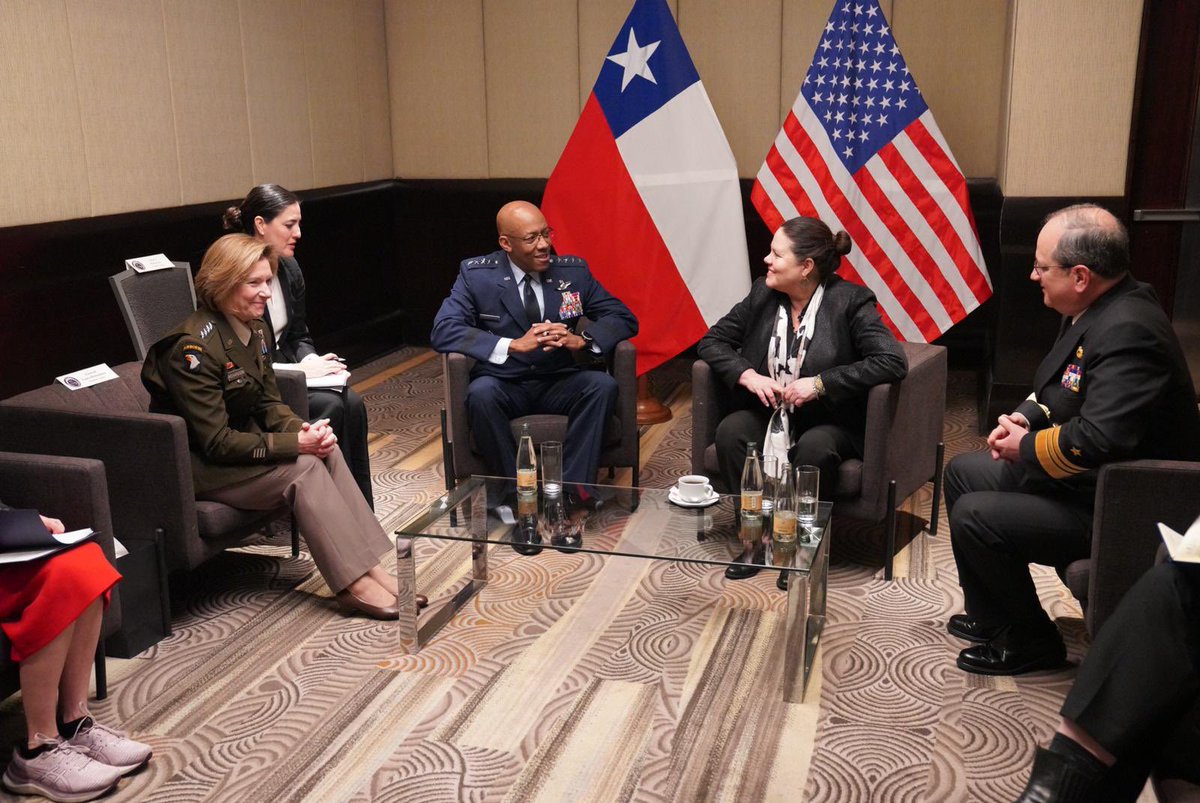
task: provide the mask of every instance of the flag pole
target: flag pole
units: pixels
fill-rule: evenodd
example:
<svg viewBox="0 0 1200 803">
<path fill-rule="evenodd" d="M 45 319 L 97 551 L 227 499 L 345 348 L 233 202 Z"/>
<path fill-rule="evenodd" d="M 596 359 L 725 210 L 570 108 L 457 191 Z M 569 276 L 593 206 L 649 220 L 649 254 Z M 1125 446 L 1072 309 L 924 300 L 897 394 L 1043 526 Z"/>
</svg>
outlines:
<svg viewBox="0 0 1200 803">
<path fill-rule="evenodd" d="M 648 373 L 638 377 L 637 416 L 637 422 L 639 426 L 661 423 L 671 420 L 673 415 L 670 409 L 657 400 L 651 392 Z"/>
</svg>

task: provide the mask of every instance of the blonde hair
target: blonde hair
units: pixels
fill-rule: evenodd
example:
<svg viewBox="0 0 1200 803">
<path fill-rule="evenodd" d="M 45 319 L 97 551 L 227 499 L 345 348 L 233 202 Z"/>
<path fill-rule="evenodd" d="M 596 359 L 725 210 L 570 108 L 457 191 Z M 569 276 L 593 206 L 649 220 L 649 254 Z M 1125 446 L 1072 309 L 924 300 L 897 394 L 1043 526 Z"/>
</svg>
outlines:
<svg viewBox="0 0 1200 803">
<path fill-rule="evenodd" d="M 195 280 L 195 290 L 200 304 L 213 311 L 220 311 L 222 303 L 228 299 L 240 283 L 245 281 L 256 264 L 265 257 L 270 264 L 272 276 L 277 273 L 277 262 L 271 246 L 247 234 L 235 233 L 223 236 L 214 242 L 207 251 Z"/>
</svg>

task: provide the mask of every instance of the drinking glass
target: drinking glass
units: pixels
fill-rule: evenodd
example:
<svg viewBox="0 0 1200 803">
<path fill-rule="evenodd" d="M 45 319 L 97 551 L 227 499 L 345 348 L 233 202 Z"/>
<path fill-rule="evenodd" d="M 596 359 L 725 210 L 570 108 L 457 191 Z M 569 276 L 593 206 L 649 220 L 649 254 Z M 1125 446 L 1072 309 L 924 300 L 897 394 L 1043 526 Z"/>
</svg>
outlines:
<svg viewBox="0 0 1200 803">
<path fill-rule="evenodd" d="M 764 455 L 763 460 L 763 485 L 762 508 L 764 516 L 771 516 L 774 505 L 774 500 L 777 493 L 779 478 L 779 466 L 777 457 Z"/>
<path fill-rule="evenodd" d="M 541 444 L 541 462 L 543 491 L 546 496 L 560 496 L 562 488 L 562 443 L 558 441 L 546 441 Z"/>
<path fill-rule="evenodd" d="M 798 523 L 811 529 L 816 517 L 819 494 L 819 470 L 816 466 L 808 465 L 801 465 L 796 468 L 795 476 L 797 503 L 797 517 Z"/>
</svg>

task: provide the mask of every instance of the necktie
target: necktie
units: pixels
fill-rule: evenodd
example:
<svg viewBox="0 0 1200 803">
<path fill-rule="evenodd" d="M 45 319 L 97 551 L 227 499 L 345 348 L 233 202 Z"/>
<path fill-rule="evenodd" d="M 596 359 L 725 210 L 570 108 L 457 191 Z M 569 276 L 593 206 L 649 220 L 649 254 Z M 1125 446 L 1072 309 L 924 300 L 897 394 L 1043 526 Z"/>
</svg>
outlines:
<svg viewBox="0 0 1200 803">
<path fill-rule="evenodd" d="M 533 280 L 531 276 L 526 275 L 523 280 L 524 285 L 523 296 L 523 303 L 527 317 L 531 325 L 535 324 L 541 320 L 541 315 L 538 301 L 533 289 Z"/>
</svg>

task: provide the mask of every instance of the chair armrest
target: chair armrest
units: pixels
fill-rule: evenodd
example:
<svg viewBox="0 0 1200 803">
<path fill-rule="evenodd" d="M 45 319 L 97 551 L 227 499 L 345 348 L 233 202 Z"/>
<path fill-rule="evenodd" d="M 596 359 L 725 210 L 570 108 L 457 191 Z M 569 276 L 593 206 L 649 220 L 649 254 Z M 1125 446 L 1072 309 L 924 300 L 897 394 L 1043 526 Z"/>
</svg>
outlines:
<svg viewBox="0 0 1200 803">
<path fill-rule="evenodd" d="M 281 399 L 301 420 L 308 420 L 309 414 L 307 383 L 305 374 L 301 370 L 285 369 L 280 369 L 275 371 L 277 384 Z"/>
<path fill-rule="evenodd" d="M 1128 590 L 1144 572 L 1153 566 L 1158 548 L 1162 542 L 1156 526 L 1160 521 L 1182 533 L 1196 517 L 1196 499 L 1200 497 L 1200 462 L 1139 460 L 1104 465 L 1099 473 L 1095 502 L 1086 619 L 1089 632 L 1096 633 Z"/>
<path fill-rule="evenodd" d="M 717 381 L 708 363 L 701 359 L 693 361 L 692 372 L 692 405 L 693 423 L 691 458 L 691 471 L 695 474 L 705 474 L 704 461 L 704 454 L 708 447 L 715 442 L 716 429 L 721 417 Z"/>
<path fill-rule="evenodd" d="M 36 509 L 44 515 L 62 520 L 68 531 L 90 527 L 97 531 L 96 541 L 109 561 L 115 565 L 114 530 L 110 510 L 104 463 L 93 459 L 46 455 L 0 452 L 0 499 L 10 506 Z M 118 602 L 118 589 L 113 589 L 113 603 L 105 614 L 104 634 L 113 632 L 120 627 L 120 606 Z"/>
<path fill-rule="evenodd" d="M 475 363 L 474 359 L 460 353 L 451 352 L 442 354 L 446 403 L 447 423 L 450 444 L 456 472 L 462 477 L 466 467 L 472 465 L 469 442 L 469 423 L 466 408 L 466 400 L 470 382 L 470 372 Z"/>
<path fill-rule="evenodd" d="M 123 540 L 151 540 L 157 527 L 164 530 L 163 544 L 168 570 L 189 568 L 207 557 L 199 543 L 190 455 L 184 421 L 178 416 L 150 413 L 84 411 L 21 406 L 10 401 L 0 403 L 0 449 L 19 452 L 93 458 L 105 463 L 113 524 Z"/>
<path fill-rule="evenodd" d="M 630 340 L 619 341 L 614 350 L 612 356 L 611 373 L 618 385 L 618 393 L 615 412 L 621 423 L 621 443 L 630 447 L 631 452 L 636 453 L 638 449 L 637 396 L 636 348 Z"/>
<path fill-rule="evenodd" d="M 863 484 L 861 495 L 864 500 L 878 500 L 879 516 L 885 512 L 879 505 L 886 506 L 887 483 L 894 479 L 898 484 L 898 498 L 905 498 L 934 476 L 938 442 L 942 442 L 947 378 L 947 355 L 945 347 L 927 344 L 903 343 L 909 366 L 907 375 L 899 382 L 875 386 L 869 391 L 864 435 Z M 867 470 L 876 466 L 881 470 Z"/>
</svg>

